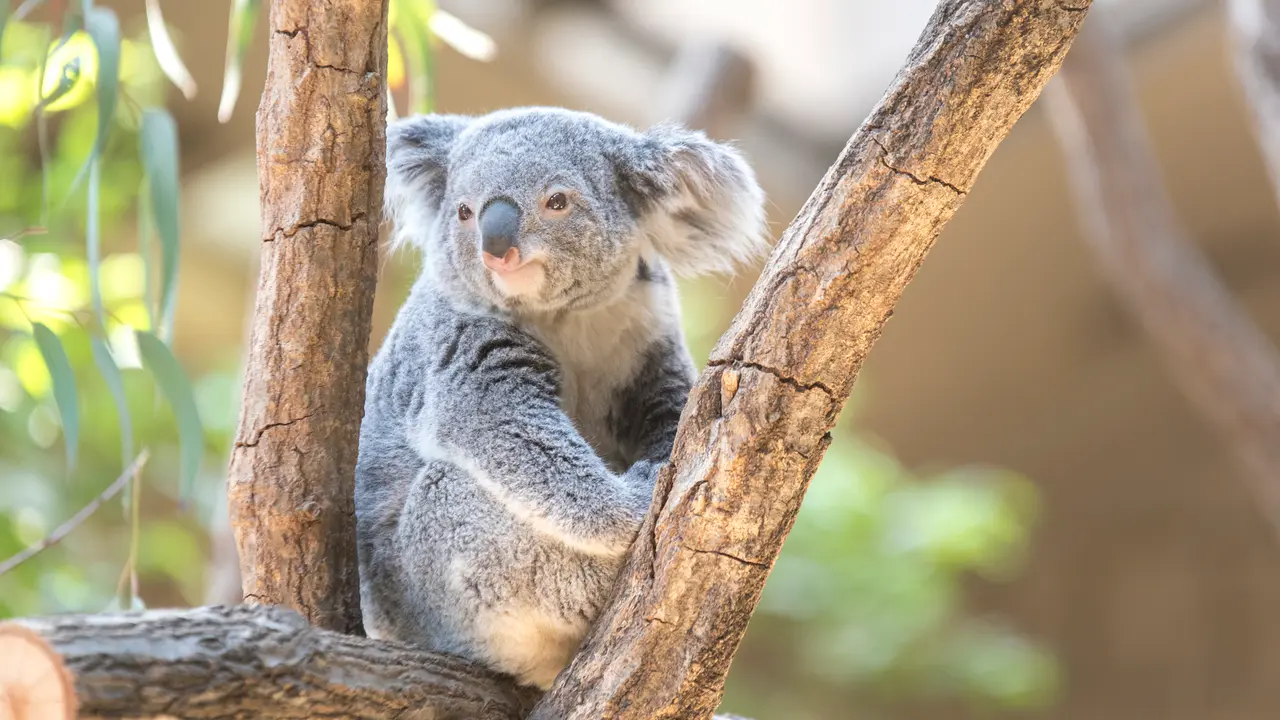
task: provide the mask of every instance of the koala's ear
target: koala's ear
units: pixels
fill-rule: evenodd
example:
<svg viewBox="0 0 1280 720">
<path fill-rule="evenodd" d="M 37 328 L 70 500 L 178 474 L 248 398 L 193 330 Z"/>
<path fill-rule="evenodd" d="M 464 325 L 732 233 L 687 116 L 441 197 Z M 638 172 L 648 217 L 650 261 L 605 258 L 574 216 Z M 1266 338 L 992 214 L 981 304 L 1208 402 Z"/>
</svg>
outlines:
<svg viewBox="0 0 1280 720">
<path fill-rule="evenodd" d="M 387 130 L 387 177 L 384 206 L 385 217 L 394 223 L 393 246 L 408 242 L 424 247 L 429 233 L 440 213 L 448 174 L 448 157 L 454 142 L 471 121 L 470 117 L 458 115 L 421 115 L 398 120 L 389 124 Z"/>
<path fill-rule="evenodd" d="M 735 148 L 709 140 L 703 133 L 690 131 L 674 125 L 660 125 L 634 139 L 630 137 L 614 158 L 622 191 L 654 250 L 667 259 L 676 273 L 687 276 L 718 272 L 730 273 L 740 265 L 756 260 L 769 248 L 763 194 L 749 165 Z"/>
</svg>

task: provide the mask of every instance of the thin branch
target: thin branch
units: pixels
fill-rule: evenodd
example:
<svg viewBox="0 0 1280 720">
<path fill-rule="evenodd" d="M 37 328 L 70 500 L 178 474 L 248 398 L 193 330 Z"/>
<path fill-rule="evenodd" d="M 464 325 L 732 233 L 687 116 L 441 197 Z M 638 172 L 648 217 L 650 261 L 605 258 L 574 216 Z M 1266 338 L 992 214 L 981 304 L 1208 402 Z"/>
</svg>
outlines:
<svg viewBox="0 0 1280 720">
<path fill-rule="evenodd" d="M 1230 0 L 1229 5 L 1235 65 L 1240 83 L 1251 111 L 1256 136 L 1263 153 L 1274 191 L 1280 199 L 1280 0 Z"/>
<path fill-rule="evenodd" d="M 1116 294 L 1145 329 L 1171 374 L 1241 465 L 1263 513 L 1280 534 L 1280 355 L 1223 285 L 1176 216 L 1148 142 L 1124 58 L 1105 24 L 1094 23 L 1082 36 L 1062 69 L 1061 79 L 1045 94 L 1084 224 L 1084 237 Z"/>
<path fill-rule="evenodd" d="M 142 468 L 149 456 L 149 451 L 144 449 L 126 469 L 123 473 L 96 497 L 68 520 L 44 538 L 0 563 L 0 575 L 6 573 L 32 557 L 61 541 L 87 519 L 103 504 L 120 492 Z"/>
</svg>

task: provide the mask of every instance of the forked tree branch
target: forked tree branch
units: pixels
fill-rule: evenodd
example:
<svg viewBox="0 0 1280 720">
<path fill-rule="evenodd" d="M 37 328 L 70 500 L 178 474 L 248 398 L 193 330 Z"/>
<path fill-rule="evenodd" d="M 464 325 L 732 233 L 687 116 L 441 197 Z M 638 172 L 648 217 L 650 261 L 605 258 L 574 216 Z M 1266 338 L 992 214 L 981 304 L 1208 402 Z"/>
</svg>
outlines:
<svg viewBox="0 0 1280 720">
<path fill-rule="evenodd" d="M 754 290 L 691 395 L 670 464 L 659 479 L 653 511 L 641 531 L 609 605 L 578 657 L 531 716 L 546 718 L 706 718 L 718 706 L 729 664 L 856 375 L 903 290 L 995 148 L 1057 70 L 1090 5 L 1090 0 L 942 0 L 891 89 L 842 153 L 779 243 Z M 166 713 L 190 717 L 298 717 L 300 696 L 332 715 L 355 716 L 410 692 L 415 712 L 397 717 L 453 718 L 440 696 L 514 698 L 479 671 L 465 671 L 452 661 L 303 627 L 267 608 L 226 611 L 209 610 L 28 621 L 67 658 L 84 707 L 127 708 L 162 694 Z M 166 645 L 198 679 L 185 686 L 160 663 Z M 519 717 L 521 710 L 510 702 L 492 714 L 466 717 Z M 198 714 L 194 706 L 206 692 L 218 697 Z M 278 444 L 300 437 L 290 429 L 275 437 Z M 132 699 L 109 706 L 123 692 Z"/>
<path fill-rule="evenodd" d="M 1280 354 L 1225 288 L 1177 218 L 1144 131 L 1139 108 L 1123 56 L 1105 24 L 1092 23 L 1045 96 L 1069 170 L 1084 226 L 1083 235 L 1115 292 L 1146 331 L 1178 384 L 1209 422 L 1243 468 L 1262 512 L 1280 534 Z"/>
<path fill-rule="evenodd" d="M 829 435 L 861 365 L 905 288 L 944 226 L 958 208 L 988 158 L 1059 67 L 1089 7 L 1089 0 L 942 0 L 890 89 L 842 152 L 778 244 L 743 308 L 719 343 L 688 401 L 670 462 L 659 478 L 654 505 L 622 572 L 613 597 L 577 656 L 531 715 L 539 720 L 578 718 L 696 718 L 709 716 L 721 702 L 725 676 L 810 481 L 830 440 Z"/>
</svg>

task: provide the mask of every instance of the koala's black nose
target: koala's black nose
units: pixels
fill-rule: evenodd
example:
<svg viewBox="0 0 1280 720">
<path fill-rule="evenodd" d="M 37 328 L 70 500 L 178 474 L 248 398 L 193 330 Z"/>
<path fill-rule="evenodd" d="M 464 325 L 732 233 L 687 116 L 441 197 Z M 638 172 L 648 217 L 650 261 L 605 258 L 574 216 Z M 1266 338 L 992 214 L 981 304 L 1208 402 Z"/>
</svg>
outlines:
<svg viewBox="0 0 1280 720">
<path fill-rule="evenodd" d="M 482 208 L 479 218 L 482 250 L 492 256 L 502 258 L 512 247 L 517 247 L 521 213 L 519 208 L 510 198 L 498 197 L 490 201 Z"/>
</svg>

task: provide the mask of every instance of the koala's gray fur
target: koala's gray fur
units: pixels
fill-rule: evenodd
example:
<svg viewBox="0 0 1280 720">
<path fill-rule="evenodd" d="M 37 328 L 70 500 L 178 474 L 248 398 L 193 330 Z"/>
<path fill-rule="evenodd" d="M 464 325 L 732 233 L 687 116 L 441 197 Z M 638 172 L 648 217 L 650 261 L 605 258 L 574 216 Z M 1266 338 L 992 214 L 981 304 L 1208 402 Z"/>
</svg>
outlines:
<svg viewBox="0 0 1280 720">
<path fill-rule="evenodd" d="M 370 368 L 357 471 L 356 503 L 364 621 L 367 633 L 469 658 L 544 689 L 571 658 L 605 599 L 650 502 L 656 473 L 670 452 L 677 422 L 695 373 L 682 336 L 674 275 L 728 270 L 764 249 L 763 197 L 751 170 L 735 150 L 678 127 L 662 125 L 643 134 L 584 113 L 530 107 L 473 117 L 438 115 L 403 119 L 388 126 L 388 208 L 398 240 L 423 249 L 424 269 Z M 501 280 L 483 264 L 477 220 L 495 197 L 519 206 L 518 253 L 535 261 Z M 558 191 L 568 196 L 568 210 L 551 211 L 546 198 Z M 463 220 L 458 207 L 474 208 L 474 217 Z"/>
</svg>

